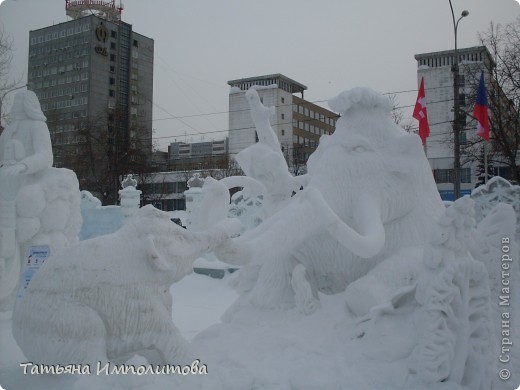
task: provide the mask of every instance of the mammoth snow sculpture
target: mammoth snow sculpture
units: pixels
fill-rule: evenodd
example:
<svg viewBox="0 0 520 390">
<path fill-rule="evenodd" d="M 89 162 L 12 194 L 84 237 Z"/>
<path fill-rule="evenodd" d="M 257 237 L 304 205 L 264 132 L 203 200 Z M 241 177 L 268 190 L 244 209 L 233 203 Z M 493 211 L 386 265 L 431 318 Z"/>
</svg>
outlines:
<svg viewBox="0 0 520 390">
<path fill-rule="evenodd" d="M 63 364 L 78 363 L 95 364 L 99 361 L 124 362 L 137 352 L 146 358 L 150 364 L 178 364 L 186 361 L 191 356 L 186 343 L 173 323 L 171 314 L 172 298 L 169 289 L 172 284 L 192 272 L 194 261 L 201 255 L 214 249 L 229 237 L 239 233 L 241 226 L 236 220 L 226 220 L 205 231 L 194 233 L 181 228 L 171 221 L 168 214 L 149 206 L 141 208 L 118 232 L 84 241 L 63 250 L 48 259 L 32 280 L 23 298 L 17 301 L 13 315 L 13 335 L 25 355 L 30 361 L 51 364 Z"/>
<path fill-rule="evenodd" d="M 28 247 L 34 245 L 49 245 L 51 254 L 76 241 L 81 225 L 79 184 L 75 174 L 67 169 L 52 168 L 53 156 L 49 131 L 45 123 L 46 119 L 41 110 L 39 102 L 33 91 L 20 91 L 15 96 L 11 112 L 14 122 L 0 135 L 0 310 L 10 310 L 20 277 L 21 261 Z"/>
<path fill-rule="evenodd" d="M 341 94 L 329 102 L 330 106 L 341 115 L 334 134 L 322 137 L 319 146 L 308 162 L 308 174 L 297 181 L 303 184 L 303 189 L 287 201 L 286 205 L 256 228 L 229 242 L 218 250 L 217 254 L 224 262 L 250 262 L 238 284 L 246 300 L 265 307 L 289 307 L 295 304 L 305 312 L 313 312 L 318 305 L 317 292 L 336 293 L 344 290 L 348 284 L 358 279 L 383 260 L 408 248 L 424 246 L 432 235 L 437 218 L 443 213 L 444 207 L 435 186 L 430 167 L 423 151 L 419 137 L 406 132 L 394 124 L 389 115 L 391 107 L 388 99 L 367 88 L 357 88 Z M 367 299 L 366 307 L 375 303 Z M 251 105 L 252 111 L 262 109 Z"/>
</svg>

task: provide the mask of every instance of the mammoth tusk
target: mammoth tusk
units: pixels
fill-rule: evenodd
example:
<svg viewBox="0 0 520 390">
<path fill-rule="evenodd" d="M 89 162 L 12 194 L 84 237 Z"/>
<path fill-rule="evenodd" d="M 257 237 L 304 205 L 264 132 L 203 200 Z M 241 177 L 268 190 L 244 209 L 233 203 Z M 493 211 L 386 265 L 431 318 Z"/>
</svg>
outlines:
<svg viewBox="0 0 520 390">
<path fill-rule="evenodd" d="M 358 201 L 357 204 L 353 204 L 354 219 L 359 227 L 361 234 L 357 232 L 351 227 L 342 221 L 330 207 L 321 194 L 317 189 L 310 187 L 307 190 L 308 199 L 315 205 L 322 214 L 326 223 L 325 227 L 330 234 L 341 244 L 356 255 L 363 258 L 369 258 L 378 254 L 383 248 L 385 241 L 385 232 L 380 215 L 379 203 L 372 196 L 368 195 Z"/>
</svg>

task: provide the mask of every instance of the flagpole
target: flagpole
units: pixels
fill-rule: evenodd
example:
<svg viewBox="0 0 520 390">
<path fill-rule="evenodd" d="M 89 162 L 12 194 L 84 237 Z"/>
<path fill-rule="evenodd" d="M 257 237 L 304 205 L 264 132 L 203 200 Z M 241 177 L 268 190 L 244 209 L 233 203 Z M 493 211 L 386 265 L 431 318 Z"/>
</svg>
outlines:
<svg viewBox="0 0 520 390">
<path fill-rule="evenodd" d="M 488 142 L 484 141 L 484 161 L 485 169 L 484 174 L 485 174 L 484 179 L 484 183 L 485 185 L 488 181 L 488 156 L 487 147 L 487 143 Z"/>
<path fill-rule="evenodd" d="M 460 176 L 461 172 L 460 159 L 460 134 L 461 130 L 460 125 L 461 115 L 460 111 L 459 82 L 460 84 L 459 75 L 459 63 L 457 43 L 457 32 L 459 23 L 461 19 L 469 15 L 467 10 L 462 11 L 461 15 L 456 21 L 451 1 L 449 0 L 450 7 L 452 15 L 454 31 L 454 54 L 452 67 L 453 75 L 453 97 L 454 101 L 453 110 L 454 111 L 453 118 L 453 132 L 454 152 L 453 175 L 454 187 L 453 185 L 454 195 L 454 199 L 457 200 L 461 194 L 461 183 Z"/>
</svg>

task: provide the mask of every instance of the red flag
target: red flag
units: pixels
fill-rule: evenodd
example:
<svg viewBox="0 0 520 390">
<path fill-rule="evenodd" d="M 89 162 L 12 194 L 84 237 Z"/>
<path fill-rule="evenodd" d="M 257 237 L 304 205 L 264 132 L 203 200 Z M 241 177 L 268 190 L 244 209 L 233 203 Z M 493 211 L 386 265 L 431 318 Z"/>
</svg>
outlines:
<svg viewBox="0 0 520 390">
<path fill-rule="evenodd" d="M 488 110 L 487 97 L 484 79 L 484 74 L 482 71 L 479 85 L 475 104 L 474 109 L 474 117 L 477 121 L 477 129 L 476 134 L 489 141 L 489 136 L 490 128 L 488 114 Z"/>
<path fill-rule="evenodd" d="M 419 121 L 419 135 L 424 145 L 425 142 L 430 133 L 428 122 L 426 106 L 426 101 L 424 87 L 424 78 L 422 78 L 415 107 L 413 113 L 413 117 Z"/>
</svg>

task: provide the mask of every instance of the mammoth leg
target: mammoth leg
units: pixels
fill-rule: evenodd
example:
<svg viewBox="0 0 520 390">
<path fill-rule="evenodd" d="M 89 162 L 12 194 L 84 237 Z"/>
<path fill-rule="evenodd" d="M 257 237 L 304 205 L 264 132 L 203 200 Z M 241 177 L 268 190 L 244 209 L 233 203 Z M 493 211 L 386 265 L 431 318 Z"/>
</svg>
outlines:
<svg viewBox="0 0 520 390">
<path fill-rule="evenodd" d="M 267 308 L 275 308 L 286 309 L 294 307 L 295 303 L 295 298 L 294 293 L 291 287 L 291 277 L 297 261 L 291 256 L 285 255 L 274 259 L 268 259 L 266 263 L 261 267 L 257 283 L 251 292 L 251 302 L 257 306 Z"/>
<path fill-rule="evenodd" d="M 317 296 L 317 290 L 309 282 L 306 277 L 306 268 L 301 264 L 297 264 L 293 270 L 291 280 L 291 285 L 295 295 L 296 308 L 305 315 L 309 315 L 313 313 L 321 306 Z"/>
</svg>

